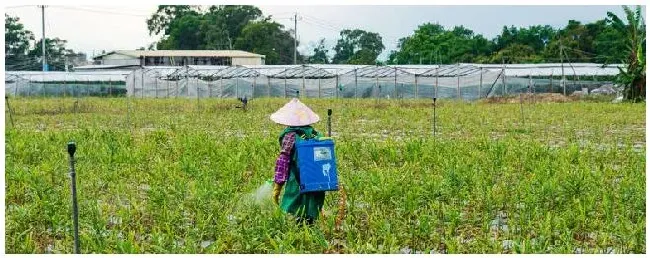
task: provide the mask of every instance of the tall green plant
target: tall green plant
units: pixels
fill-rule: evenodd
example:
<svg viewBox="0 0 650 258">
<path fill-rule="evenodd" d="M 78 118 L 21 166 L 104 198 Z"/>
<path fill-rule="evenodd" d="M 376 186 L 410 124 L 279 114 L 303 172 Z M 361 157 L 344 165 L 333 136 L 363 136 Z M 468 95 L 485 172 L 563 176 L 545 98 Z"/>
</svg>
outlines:
<svg viewBox="0 0 650 258">
<path fill-rule="evenodd" d="M 634 11 L 626 6 L 622 6 L 626 15 L 627 25 L 616 15 L 610 12 L 607 13 L 608 17 L 608 21 L 616 30 L 625 35 L 626 43 L 629 53 L 626 59 L 622 61 L 626 64 L 626 68 L 621 70 L 617 80 L 626 87 L 624 93 L 625 99 L 630 100 L 635 102 L 645 100 L 645 85 L 646 81 L 645 60 L 645 23 L 641 13 L 641 7 L 638 5 Z"/>
</svg>

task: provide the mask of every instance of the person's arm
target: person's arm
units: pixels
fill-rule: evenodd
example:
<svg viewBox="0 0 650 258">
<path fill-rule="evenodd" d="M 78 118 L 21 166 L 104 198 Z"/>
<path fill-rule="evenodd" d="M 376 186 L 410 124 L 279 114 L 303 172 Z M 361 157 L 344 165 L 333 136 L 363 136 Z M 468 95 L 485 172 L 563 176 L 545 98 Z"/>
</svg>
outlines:
<svg viewBox="0 0 650 258">
<path fill-rule="evenodd" d="M 279 204 L 279 197 L 281 189 L 284 184 L 288 178 L 289 168 L 291 157 L 291 152 L 293 148 L 295 141 L 295 133 L 289 133 L 284 136 L 282 143 L 281 150 L 279 156 L 276 161 L 274 181 L 275 182 L 274 189 L 274 201 Z"/>
</svg>

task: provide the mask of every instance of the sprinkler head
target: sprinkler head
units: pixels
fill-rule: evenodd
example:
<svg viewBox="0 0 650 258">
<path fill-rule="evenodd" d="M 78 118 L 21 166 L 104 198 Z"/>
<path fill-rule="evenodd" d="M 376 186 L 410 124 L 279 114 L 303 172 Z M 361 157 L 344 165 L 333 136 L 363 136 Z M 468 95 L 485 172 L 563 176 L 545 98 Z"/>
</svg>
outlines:
<svg viewBox="0 0 650 258">
<path fill-rule="evenodd" d="M 332 112 L 332 109 L 328 109 L 328 116 L 331 116 Z"/>
<path fill-rule="evenodd" d="M 68 152 L 70 156 L 74 156 L 74 155 L 76 151 L 76 143 L 73 141 L 69 142 L 68 141 L 67 148 Z"/>
<path fill-rule="evenodd" d="M 437 98 L 435 97 L 434 96 L 433 101 L 436 102 Z"/>
</svg>

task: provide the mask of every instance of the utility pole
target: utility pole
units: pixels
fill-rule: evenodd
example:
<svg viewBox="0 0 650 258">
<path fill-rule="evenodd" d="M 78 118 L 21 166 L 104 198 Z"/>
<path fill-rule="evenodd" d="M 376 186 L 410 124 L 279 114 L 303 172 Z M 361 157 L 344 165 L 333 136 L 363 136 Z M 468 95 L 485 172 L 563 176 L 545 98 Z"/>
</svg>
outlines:
<svg viewBox="0 0 650 258">
<path fill-rule="evenodd" d="M 41 5 L 42 13 L 42 57 L 42 71 L 44 71 L 44 72 L 48 70 L 46 59 L 45 40 L 45 20 L 44 11 L 45 5 Z"/>
<path fill-rule="evenodd" d="M 294 13 L 294 65 L 297 64 L 297 13 L 298 12 Z"/>
</svg>

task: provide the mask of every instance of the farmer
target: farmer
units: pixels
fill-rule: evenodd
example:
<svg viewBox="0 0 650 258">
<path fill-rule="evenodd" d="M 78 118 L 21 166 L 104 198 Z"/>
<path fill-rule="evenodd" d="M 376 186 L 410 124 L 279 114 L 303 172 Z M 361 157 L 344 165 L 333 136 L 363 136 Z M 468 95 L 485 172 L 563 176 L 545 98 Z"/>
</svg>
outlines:
<svg viewBox="0 0 650 258">
<path fill-rule="evenodd" d="M 298 222 L 304 221 L 311 225 L 317 219 L 324 203 L 325 196 L 325 192 L 312 192 L 301 194 L 300 192 L 299 183 L 296 178 L 298 171 L 295 156 L 294 145 L 296 137 L 301 137 L 304 139 L 310 139 L 320 135 L 311 125 L 319 121 L 320 117 L 308 107 L 295 98 L 270 116 L 271 120 L 279 124 L 287 126 L 280 135 L 279 140 L 281 150 L 276 162 L 274 181 L 273 199 L 276 204 L 279 204 L 282 210 L 297 217 Z M 279 201 L 280 194 L 284 185 L 285 189 L 281 204 Z"/>
</svg>

